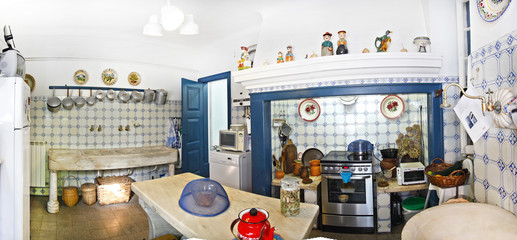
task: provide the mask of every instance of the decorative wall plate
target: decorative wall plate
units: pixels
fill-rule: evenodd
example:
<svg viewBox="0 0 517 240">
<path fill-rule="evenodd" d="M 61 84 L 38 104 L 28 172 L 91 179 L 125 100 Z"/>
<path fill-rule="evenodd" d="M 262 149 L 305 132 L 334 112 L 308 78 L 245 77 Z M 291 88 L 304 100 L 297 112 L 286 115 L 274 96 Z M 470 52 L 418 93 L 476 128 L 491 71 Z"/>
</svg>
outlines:
<svg viewBox="0 0 517 240">
<path fill-rule="evenodd" d="M 103 71 L 101 77 L 103 81 L 106 85 L 113 85 L 117 80 L 118 76 L 115 70 L 108 68 Z"/>
<path fill-rule="evenodd" d="M 477 5 L 478 11 L 481 17 L 484 21 L 491 22 L 496 20 L 501 16 L 502 16 L 505 11 L 510 3 L 511 0 L 477 0 Z"/>
<path fill-rule="evenodd" d="M 74 74 L 74 80 L 77 84 L 82 85 L 83 85 L 87 82 L 89 78 L 88 74 L 85 70 L 81 69 L 78 69 Z"/>
<path fill-rule="evenodd" d="M 404 111 L 405 106 L 404 102 L 399 96 L 395 95 L 387 95 L 382 101 L 380 105 L 380 110 L 383 115 L 384 116 L 389 119 L 395 119 L 399 117 Z"/>
<path fill-rule="evenodd" d="M 319 104 L 314 100 L 312 99 L 305 99 L 299 104 L 298 111 L 301 118 L 306 121 L 310 122 L 314 121 L 319 117 L 320 113 L 321 113 Z"/>
<path fill-rule="evenodd" d="M 36 84 L 35 81 L 35 80 L 33 76 L 29 74 L 26 74 L 25 77 L 24 81 L 27 83 L 30 88 L 31 93 L 34 89 Z"/>
<path fill-rule="evenodd" d="M 139 74 L 136 72 L 131 72 L 128 76 L 128 80 L 131 85 L 135 86 L 139 85 L 140 81 L 141 83 L 141 78 Z"/>
</svg>

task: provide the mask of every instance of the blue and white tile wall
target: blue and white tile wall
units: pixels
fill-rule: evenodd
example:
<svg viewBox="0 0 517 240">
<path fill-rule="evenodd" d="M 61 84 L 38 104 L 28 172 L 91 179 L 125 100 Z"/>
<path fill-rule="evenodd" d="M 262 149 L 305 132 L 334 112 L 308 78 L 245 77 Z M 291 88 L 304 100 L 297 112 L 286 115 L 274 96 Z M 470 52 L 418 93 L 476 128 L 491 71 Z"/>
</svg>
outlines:
<svg viewBox="0 0 517 240">
<path fill-rule="evenodd" d="M 377 149 L 387 146 L 395 147 L 395 141 L 400 133 L 406 133 L 406 127 L 421 123 L 424 136 L 427 136 L 427 96 L 423 94 L 399 94 L 405 104 L 405 110 L 399 118 L 391 119 L 384 117 L 380 111 L 380 104 L 387 95 L 359 95 L 354 105 L 343 105 L 338 97 L 324 97 L 315 99 L 321 107 L 321 113 L 318 119 L 312 122 L 306 122 L 298 115 L 298 106 L 303 99 L 296 99 L 272 101 L 272 119 L 283 118 L 293 129 L 290 138 L 297 147 L 298 153 L 310 148 L 317 148 L 325 154 L 333 150 L 346 150 L 346 146 L 351 142 L 358 139 L 363 139 L 374 143 Z M 272 153 L 280 157 L 281 149 L 278 134 L 278 127 L 272 127 Z M 380 157 L 378 149 L 375 154 Z M 419 112 L 422 105 L 422 113 Z M 423 142 L 427 147 L 427 141 Z M 284 112 L 286 116 L 281 116 Z"/>
<path fill-rule="evenodd" d="M 169 121 L 169 117 L 181 117 L 181 101 L 169 101 L 164 105 L 141 103 L 121 103 L 117 101 L 108 101 L 98 102 L 93 106 L 86 106 L 69 110 L 62 109 L 56 113 L 49 112 L 46 107 L 47 97 L 43 96 L 33 96 L 31 104 L 31 141 L 40 142 L 47 142 L 50 148 L 79 149 L 120 148 L 165 145 Z M 149 167 L 138 168 L 129 176 L 136 181 L 140 181 L 161 177 L 168 174 L 168 165 L 161 165 L 156 169 Z M 78 177 L 81 184 L 88 182 L 93 182 L 97 174 L 96 171 L 60 171 L 58 175 L 59 192 L 67 176 L 72 175 Z M 117 175 L 127 175 L 127 170 L 116 170 L 104 171 L 104 176 Z M 31 188 L 31 194 L 38 195 L 48 195 L 48 188 Z M 119 131 L 119 126 L 123 127 L 124 131 Z M 129 124 L 129 131 L 124 130 Z M 93 124 L 94 131 L 89 130 Z M 139 128 L 134 126 L 139 124 Z"/>
<path fill-rule="evenodd" d="M 515 130 L 497 128 L 494 124 L 483 137 L 474 144 L 474 190 L 476 199 L 481 202 L 497 205 L 512 212 L 517 215 L 517 134 Z M 517 30 L 499 38 L 483 47 L 477 50 L 471 54 L 471 70 L 472 84 L 479 94 L 483 94 L 490 88 L 493 92 L 503 88 L 511 88 L 515 94 L 517 87 L 516 83 L 517 69 L 517 36 Z"/>
</svg>

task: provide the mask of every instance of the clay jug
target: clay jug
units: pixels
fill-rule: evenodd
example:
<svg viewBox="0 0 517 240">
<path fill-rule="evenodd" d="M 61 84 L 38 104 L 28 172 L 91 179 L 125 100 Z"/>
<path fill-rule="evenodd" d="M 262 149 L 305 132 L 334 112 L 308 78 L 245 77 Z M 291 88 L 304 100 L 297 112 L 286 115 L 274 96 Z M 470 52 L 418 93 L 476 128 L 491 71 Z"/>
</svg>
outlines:
<svg viewBox="0 0 517 240">
<path fill-rule="evenodd" d="M 310 175 L 313 176 L 319 176 L 321 173 L 320 164 L 320 160 L 311 160 L 313 161 L 309 161 L 310 169 Z"/>
<path fill-rule="evenodd" d="M 298 176 L 300 176 L 302 165 L 301 161 L 299 160 L 295 160 L 293 164 L 292 165 L 294 166 L 293 171 L 293 175 Z"/>
<path fill-rule="evenodd" d="M 309 178 L 309 167 L 307 166 L 302 166 L 301 169 L 300 176 L 302 179 Z"/>
<path fill-rule="evenodd" d="M 285 172 L 281 170 L 277 170 L 275 174 L 276 174 L 276 178 L 278 179 L 282 179 L 285 175 Z"/>
</svg>

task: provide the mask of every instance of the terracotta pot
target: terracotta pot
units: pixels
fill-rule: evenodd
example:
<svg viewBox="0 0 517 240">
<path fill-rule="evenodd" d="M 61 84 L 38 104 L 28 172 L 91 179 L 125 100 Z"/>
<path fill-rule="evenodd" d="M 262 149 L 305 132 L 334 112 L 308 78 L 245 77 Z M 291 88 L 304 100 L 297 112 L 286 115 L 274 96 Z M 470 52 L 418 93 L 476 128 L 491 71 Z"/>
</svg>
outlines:
<svg viewBox="0 0 517 240">
<path fill-rule="evenodd" d="M 301 161 L 296 160 L 292 165 L 293 167 L 294 165 L 293 171 L 293 175 L 298 176 L 300 175 L 301 171 L 302 164 Z"/>
<path fill-rule="evenodd" d="M 280 170 L 277 170 L 275 174 L 276 174 L 276 178 L 278 179 L 282 179 L 285 175 L 284 171 Z"/>
<path fill-rule="evenodd" d="M 388 170 L 398 165 L 398 161 L 397 158 L 385 158 L 380 162 L 380 166 L 382 170 Z M 396 169 L 393 169 L 391 172 L 391 177 L 396 176 Z"/>
<path fill-rule="evenodd" d="M 321 161 L 316 159 L 309 162 L 310 168 L 310 175 L 313 176 L 319 176 L 321 173 L 320 162 Z"/>
</svg>

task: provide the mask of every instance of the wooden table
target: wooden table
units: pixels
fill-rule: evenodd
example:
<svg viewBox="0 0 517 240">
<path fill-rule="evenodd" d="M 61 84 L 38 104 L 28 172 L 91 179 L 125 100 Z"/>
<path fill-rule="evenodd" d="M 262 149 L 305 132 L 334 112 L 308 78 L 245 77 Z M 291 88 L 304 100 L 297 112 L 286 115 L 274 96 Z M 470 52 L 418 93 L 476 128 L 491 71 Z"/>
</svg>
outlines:
<svg viewBox="0 0 517 240">
<path fill-rule="evenodd" d="M 49 200 L 47 204 L 47 210 L 50 214 L 59 212 L 59 203 L 57 199 L 57 175 L 58 171 L 77 170 L 102 170 L 121 169 L 160 165 L 165 164 L 169 164 L 169 176 L 174 175 L 174 165 L 177 161 L 178 155 L 177 150 L 163 146 L 154 146 L 150 147 L 127 148 L 111 149 L 50 149 L 48 154 L 49 158 L 50 186 Z"/>
<path fill-rule="evenodd" d="M 380 233 L 387 232 L 391 232 L 391 193 L 404 192 L 411 191 L 424 190 L 428 188 L 428 183 L 421 184 L 407 185 L 398 185 L 396 178 L 392 178 L 387 180 L 389 184 L 387 187 L 377 187 L 377 232 Z M 377 179 L 377 183 L 381 179 L 378 174 Z"/>
<path fill-rule="evenodd" d="M 149 228 L 150 239 L 169 233 L 177 236 L 182 235 L 188 238 L 215 239 L 233 239 L 234 237 L 230 230 L 230 223 L 239 216 L 238 215 L 242 210 L 254 207 L 261 208 L 267 210 L 270 216 L 268 220 L 277 230 L 275 231 L 285 239 L 302 239 L 307 238 L 317 217 L 319 209 L 318 205 L 300 203 L 300 215 L 293 217 L 285 217 L 281 212 L 279 199 L 259 195 L 224 186 L 223 186 L 228 195 L 230 201 L 230 205 L 228 209 L 219 215 L 212 217 L 201 217 L 190 214 L 181 209 L 179 205 L 179 199 L 182 191 L 186 184 L 191 181 L 203 177 L 190 173 L 184 173 L 175 176 L 133 183 L 131 188 L 139 197 L 139 201 L 150 219 Z"/>
</svg>

